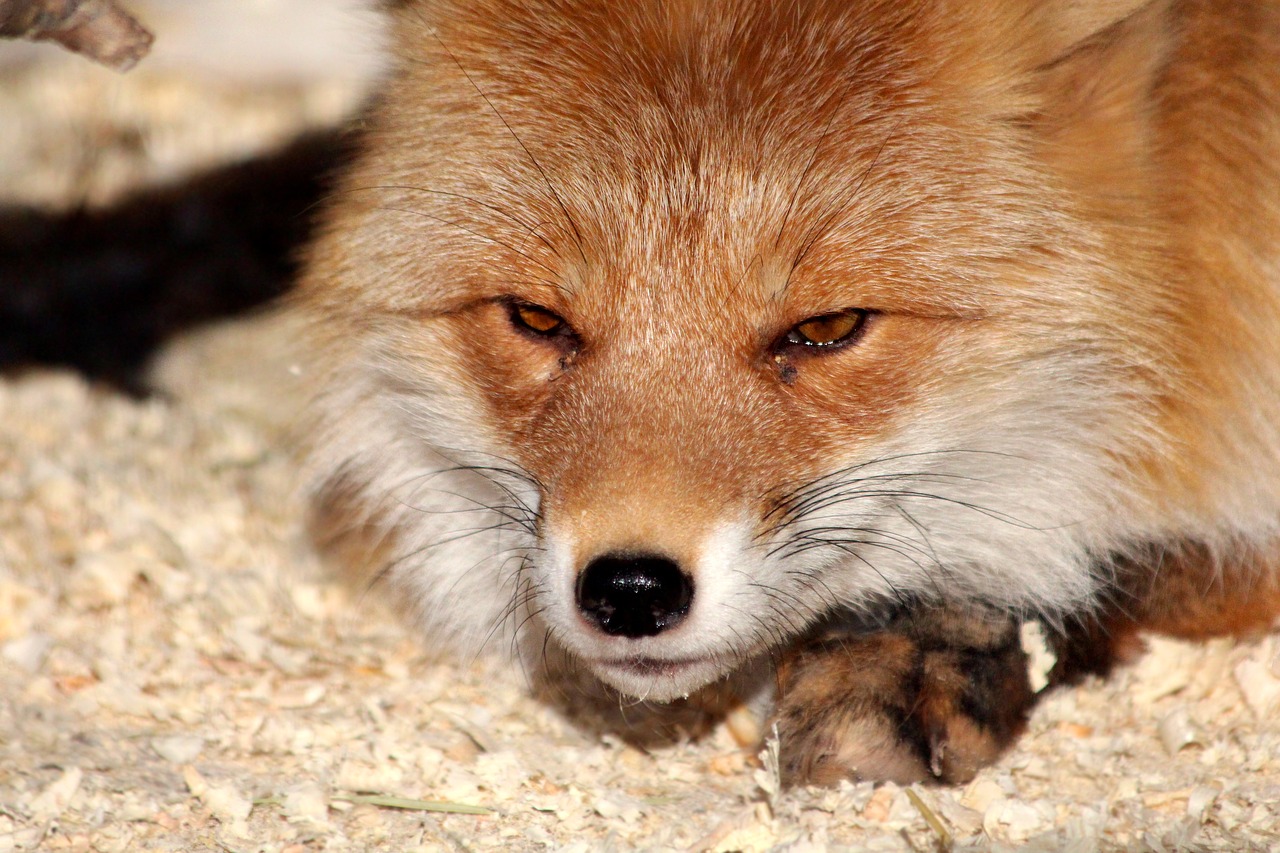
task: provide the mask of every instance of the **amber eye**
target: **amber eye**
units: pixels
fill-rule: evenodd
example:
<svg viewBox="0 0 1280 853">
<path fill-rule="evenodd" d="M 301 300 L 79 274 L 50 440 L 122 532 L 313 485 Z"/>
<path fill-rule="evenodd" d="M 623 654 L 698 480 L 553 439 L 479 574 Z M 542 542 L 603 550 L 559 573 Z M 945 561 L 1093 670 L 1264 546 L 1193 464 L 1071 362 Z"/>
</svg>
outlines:
<svg viewBox="0 0 1280 853">
<path fill-rule="evenodd" d="M 783 340 L 785 344 L 819 348 L 834 347 L 851 342 L 861 330 L 867 318 L 867 312 L 859 309 L 850 309 L 843 311 L 830 313 L 809 318 L 793 327 Z"/>
<path fill-rule="evenodd" d="M 554 336 L 572 334 L 568 324 L 556 314 L 538 305 L 513 300 L 508 303 L 509 316 L 513 325 L 524 331 L 542 336 Z"/>
</svg>

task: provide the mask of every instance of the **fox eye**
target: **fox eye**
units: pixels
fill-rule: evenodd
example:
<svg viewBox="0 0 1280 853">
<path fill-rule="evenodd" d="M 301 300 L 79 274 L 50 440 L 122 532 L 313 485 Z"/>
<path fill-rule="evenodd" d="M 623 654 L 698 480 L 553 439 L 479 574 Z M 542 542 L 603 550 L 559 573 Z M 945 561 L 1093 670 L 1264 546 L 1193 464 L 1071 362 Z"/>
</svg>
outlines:
<svg viewBox="0 0 1280 853">
<path fill-rule="evenodd" d="M 846 310 L 812 317 L 794 326 L 782 340 L 782 345 L 800 346 L 816 348 L 838 347 L 850 343 L 859 336 L 868 316 L 868 311 L 857 309 Z"/>
<path fill-rule="evenodd" d="M 511 300 L 508 304 L 509 317 L 513 325 L 518 329 L 538 336 L 552 337 L 572 334 L 572 330 L 560 316 L 549 310 L 535 304 Z"/>
</svg>

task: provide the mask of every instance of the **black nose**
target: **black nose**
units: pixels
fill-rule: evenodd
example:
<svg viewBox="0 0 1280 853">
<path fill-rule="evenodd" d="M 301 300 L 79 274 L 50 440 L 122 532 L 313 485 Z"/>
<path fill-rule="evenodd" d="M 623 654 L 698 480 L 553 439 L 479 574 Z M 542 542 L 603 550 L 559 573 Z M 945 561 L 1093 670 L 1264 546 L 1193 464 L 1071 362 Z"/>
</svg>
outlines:
<svg viewBox="0 0 1280 853">
<path fill-rule="evenodd" d="M 606 634 L 635 638 L 656 635 L 678 624 L 687 613 L 693 594 L 692 581 L 673 560 L 658 556 L 616 554 L 601 556 L 591 561 L 579 576 L 576 592 L 578 605 L 582 612 Z"/>
</svg>

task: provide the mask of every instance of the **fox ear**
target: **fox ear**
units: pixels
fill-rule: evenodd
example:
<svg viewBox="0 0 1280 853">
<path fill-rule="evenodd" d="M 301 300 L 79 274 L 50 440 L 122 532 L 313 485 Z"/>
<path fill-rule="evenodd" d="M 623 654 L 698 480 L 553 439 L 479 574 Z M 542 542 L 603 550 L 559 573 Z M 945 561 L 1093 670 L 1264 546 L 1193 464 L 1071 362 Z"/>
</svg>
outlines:
<svg viewBox="0 0 1280 853">
<path fill-rule="evenodd" d="M 1171 13 L 1172 0 L 1069 0 L 1031 0 L 1057 20 L 1046 21 L 1055 41 L 1051 58 L 1039 65 L 1031 79 L 1040 105 L 1035 120 L 1042 155 L 1074 186 L 1095 188 L 1088 195 L 1098 221 L 1114 217 L 1125 199 L 1145 198 L 1154 137 L 1151 124 L 1159 113 L 1154 107 L 1160 77 L 1176 44 Z"/>
<path fill-rule="evenodd" d="M 1054 84 L 1070 86 L 1072 82 L 1085 82 L 1092 75 L 1106 76 L 1118 69 L 1116 59 L 1141 64 L 1143 59 L 1159 59 L 1167 53 L 1171 6 L 1179 0 L 979 0 L 941 0 L 943 19 L 960 23 L 948 33 L 958 56 L 975 68 L 986 69 L 993 54 L 1005 57 L 1009 64 L 1005 66 L 1020 83 L 1030 74 L 1032 91 L 1046 97 L 1051 105 L 1059 95 L 1073 95 Z"/>
<path fill-rule="evenodd" d="M 1063 57 L 1112 29 L 1121 27 L 1123 22 L 1141 16 L 1152 7 L 1162 7 L 1168 4 L 1162 0 L 1031 0 L 1034 15 L 1040 16 L 1048 54 L 1053 60 Z"/>
<path fill-rule="evenodd" d="M 1169 13 L 1172 0 L 1032 0 L 1036 14 L 1045 15 L 1039 22 L 1046 41 L 1045 61 L 1040 67 L 1040 86 L 1050 113 L 1063 118 L 1116 111 L 1127 112 L 1138 106 L 1135 101 L 1149 96 L 1155 79 L 1173 44 Z"/>
</svg>

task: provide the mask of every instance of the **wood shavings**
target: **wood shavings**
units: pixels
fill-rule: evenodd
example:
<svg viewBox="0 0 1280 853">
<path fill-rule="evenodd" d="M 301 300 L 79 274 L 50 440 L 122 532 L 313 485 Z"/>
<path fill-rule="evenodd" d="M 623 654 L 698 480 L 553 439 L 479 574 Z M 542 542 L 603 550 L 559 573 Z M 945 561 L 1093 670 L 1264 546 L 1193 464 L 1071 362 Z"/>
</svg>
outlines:
<svg viewBox="0 0 1280 853">
<path fill-rule="evenodd" d="M 1219 789 L 1211 786 L 1203 785 L 1195 788 L 1188 796 L 1186 813 L 1189 818 L 1197 822 L 1202 822 L 1206 819 L 1208 810 L 1220 793 Z"/>
<path fill-rule="evenodd" d="M 1002 800 L 991 805 L 983 815 L 983 827 L 989 836 L 1008 840 L 1017 843 L 1026 841 L 1046 828 L 1050 825 L 1050 818 L 1037 806 L 1027 802 L 1008 800 Z"/>
<path fill-rule="evenodd" d="M 38 633 L 34 633 L 12 640 L 0 647 L 0 654 L 7 660 L 29 673 L 34 673 L 39 671 L 53 644 L 53 639 L 47 635 Z"/>
<path fill-rule="evenodd" d="M 176 736 L 156 738 L 152 740 L 151 744 L 156 753 L 165 760 L 178 765 L 184 765 L 189 764 L 197 758 L 204 749 L 204 740 L 200 737 L 176 735 Z"/>
<path fill-rule="evenodd" d="M 995 780 L 988 777 L 978 776 L 964 791 L 960 801 L 965 807 L 980 813 L 984 813 L 994 805 L 1003 801 L 1006 797 L 1004 790 Z"/>
<path fill-rule="evenodd" d="M 754 780 L 764 794 L 771 807 L 776 807 L 777 801 L 782 791 L 779 735 L 775 724 L 759 755 L 762 767 L 753 773 Z"/>
<path fill-rule="evenodd" d="M 229 784 L 211 784 L 191 765 L 182 768 L 182 775 L 187 787 L 191 794 L 201 800 L 214 816 L 233 824 L 237 824 L 247 819 L 253 808 L 252 800 L 234 786 Z"/>
<path fill-rule="evenodd" d="M 140 575 L 140 568 L 128 555 L 116 552 L 100 553 L 89 552 L 81 555 L 77 560 L 66 585 L 65 596 L 71 606 L 85 609 L 102 606 L 118 605 L 128 598 L 132 585 Z"/>
<path fill-rule="evenodd" d="M 50 820 L 59 816 L 70 806 L 73 799 L 79 791 L 84 773 L 79 767 L 72 767 L 63 772 L 61 776 L 32 799 L 28 807 L 34 818 L 38 821 Z"/>
<path fill-rule="evenodd" d="M 319 703 L 327 691 L 323 684 L 290 684 L 274 692 L 276 706 L 283 709 L 298 709 L 309 708 Z"/>
<path fill-rule="evenodd" d="M 1273 718 L 1280 709 L 1280 675 L 1277 671 L 1277 664 L 1280 660 L 1280 644 L 1272 637 L 1258 646 L 1233 668 L 1233 675 L 1250 708 L 1259 719 Z"/>
<path fill-rule="evenodd" d="M 746 705 L 739 705 L 728 712 L 724 724 L 738 747 L 744 749 L 756 748 L 764 738 L 761 722 L 752 709 Z"/>
<path fill-rule="evenodd" d="M 374 794 L 335 794 L 332 799 L 359 804 L 366 804 L 408 811 L 424 811 L 454 814 L 477 815 L 488 815 L 494 813 L 490 809 L 469 804 L 434 800 L 425 800 Z"/>
<path fill-rule="evenodd" d="M 1161 741 L 1165 749 L 1170 755 L 1174 755 L 1187 745 L 1198 742 L 1198 735 L 1196 729 L 1191 720 L 1188 710 L 1184 707 L 1180 707 L 1166 715 L 1159 721 L 1158 728 Z"/>
<path fill-rule="evenodd" d="M 303 782 L 290 788 L 285 794 L 283 800 L 284 812 L 289 820 L 320 827 L 328 826 L 329 798 L 319 784 L 314 782 Z"/>
<path fill-rule="evenodd" d="M 1057 661 L 1057 657 L 1051 650 L 1041 623 L 1035 620 L 1022 623 L 1020 630 L 1020 644 L 1028 659 L 1028 678 L 1031 689 L 1038 692 L 1048 685 L 1050 673 Z"/>
<path fill-rule="evenodd" d="M 952 836 L 934 811 L 914 789 L 908 788 L 903 791 L 911 802 L 921 814 L 929 826 L 937 835 L 937 844 L 944 849 L 952 845 Z"/>
<path fill-rule="evenodd" d="M 26 643 L 32 638 L 42 636 L 37 633 L 28 634 L 43 614 L 47 613 L 53 603 L 42 593 L 34 588 L 10 579 L 0 579 L 0 642 L 7 643 L 17 638 Z"/>
</svg>

